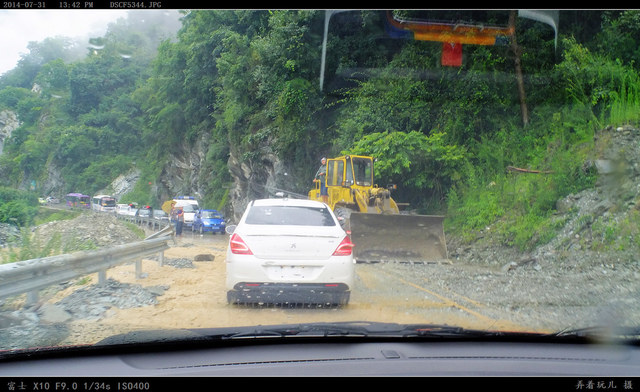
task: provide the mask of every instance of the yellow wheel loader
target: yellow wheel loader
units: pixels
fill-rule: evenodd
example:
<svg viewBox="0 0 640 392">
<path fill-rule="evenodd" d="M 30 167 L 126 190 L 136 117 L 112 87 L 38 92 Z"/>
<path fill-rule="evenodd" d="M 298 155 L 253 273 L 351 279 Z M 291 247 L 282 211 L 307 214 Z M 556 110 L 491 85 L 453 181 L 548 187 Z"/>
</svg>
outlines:
<svg viewBox="0 0 640 392">
<path fill-rule="evenodd" d="M 326 175 L 320 180 L 314 180 L 314 187 L 308 192 L 308 198 L 326 203 L 336 214 L 346 231 L 351 233 L 351 238 L 355 245 L 354 254 L 357 262 L 364 263 L 387 262 L 437 262 L 446 261 L 448 257 L 443 226 L 444 216 L 413 215 L 401 213 L 397 204 L 391 196 L 391 189 L 378 187 L 374 182 L 373 157 L 351 155 L 328 159 Z M 327 191 L 326 197 L 321 196 L 321 181 L 325 183 Z"/>
</svg>

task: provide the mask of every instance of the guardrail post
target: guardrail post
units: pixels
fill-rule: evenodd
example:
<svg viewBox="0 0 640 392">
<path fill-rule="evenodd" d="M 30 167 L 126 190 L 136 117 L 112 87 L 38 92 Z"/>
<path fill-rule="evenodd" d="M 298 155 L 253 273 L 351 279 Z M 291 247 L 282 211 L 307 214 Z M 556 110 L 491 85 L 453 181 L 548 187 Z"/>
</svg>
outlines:
<svg viewBox="0 0 640 392">
<path fill-rule="evenodd" d="M 106 283 L 106 270 L 100 270 L 98 273 L 98 285 L 102 285 Z"/>
<path fill-rule="evenodd" d="M 39 294 L 37 290 L 32 290 L 34 291 L 29 291 L 26 296 L 26 305 L 31 305 L 35 304 L 38 300 L 39 296 Z"/>
<path fill-rule="evenodd" d="M 136 279 L 141 279 L 142 277 L 142 260 L 139 259 L 135 261 L 135 273 Z"/>
</svg>

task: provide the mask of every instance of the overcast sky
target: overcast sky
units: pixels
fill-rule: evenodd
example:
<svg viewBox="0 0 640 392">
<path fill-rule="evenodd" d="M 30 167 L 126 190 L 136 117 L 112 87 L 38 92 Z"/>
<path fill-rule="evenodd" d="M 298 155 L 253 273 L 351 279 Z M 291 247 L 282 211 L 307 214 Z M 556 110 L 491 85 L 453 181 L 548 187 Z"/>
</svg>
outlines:
<svg viewBox="0 0 640 392">
<path fill-rule="evenodd" d="M 28 53 L 27 46 L 30 41 L 41 41 L 48 37 L 63 36 L 72 38 L 83 37 L 96 37 L 103 36 L 109 23 L 126 16 L 126 11 L 118 10 L 95 10 L 91 11 L 83 10 L 0 10 L 0 75 L 15 67 L 22 54 Z"/>
</svg>

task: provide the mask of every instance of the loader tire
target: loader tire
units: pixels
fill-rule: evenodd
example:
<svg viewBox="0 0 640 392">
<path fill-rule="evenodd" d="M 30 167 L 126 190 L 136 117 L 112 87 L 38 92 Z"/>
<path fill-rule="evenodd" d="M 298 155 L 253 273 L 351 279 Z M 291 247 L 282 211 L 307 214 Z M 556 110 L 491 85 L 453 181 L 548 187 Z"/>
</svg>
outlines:
<svg viewBox="0 0 640 392">
<path fill-rule="evenodd" d="M 348 231 L 350 230 L 350 217 L 352 210 L 346 207 L 336 207 L 334 212 L 337 217 L 338 218 L 340 223 L 343 230 Z"/>
</svg>

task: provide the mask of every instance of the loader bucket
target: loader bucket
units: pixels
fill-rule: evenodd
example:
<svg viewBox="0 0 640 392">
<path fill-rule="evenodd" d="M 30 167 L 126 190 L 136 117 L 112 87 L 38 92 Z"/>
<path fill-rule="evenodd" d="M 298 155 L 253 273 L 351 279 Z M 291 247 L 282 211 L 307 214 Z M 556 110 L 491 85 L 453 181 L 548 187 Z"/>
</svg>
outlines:
<svg viewBox="0 0 640 392">
<path fill-rule="evenodd" d="M 447 261 L 448 257 L 443 225 L 444 216 L 359 213 L 354 212 L 350 216 L 351 239 L 354 244 L 354 257 L 358 263 L 397 262 L 416 263 L 426 263 Z"/>
</svg>

